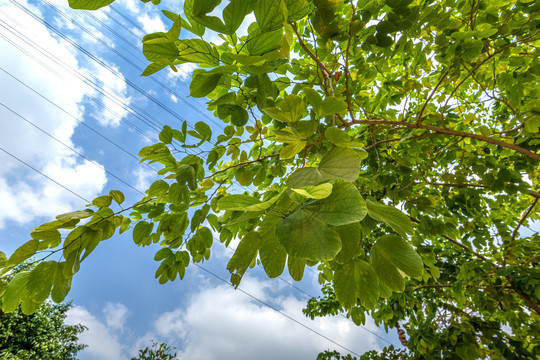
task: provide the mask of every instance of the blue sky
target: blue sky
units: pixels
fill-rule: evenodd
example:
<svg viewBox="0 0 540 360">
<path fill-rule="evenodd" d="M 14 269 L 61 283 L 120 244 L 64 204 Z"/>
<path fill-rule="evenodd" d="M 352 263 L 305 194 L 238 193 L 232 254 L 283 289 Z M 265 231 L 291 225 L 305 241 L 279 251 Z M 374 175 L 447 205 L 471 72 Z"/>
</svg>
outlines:
<svg viewBox="0 0 540 360">
<path fill-rule="evenodd" d="M 217 131 L 222 125 L 207 112 L 203 101 L 188 97 L 189 76 L 194 67 L 189 64 L 180 67 L 177 74 L 167 70 L 146 79 L 139 75 L 147 64 L 140 50 L 140 42 L 144 33 L 166 30 L 167 20 L 159 13 L 160 8 L 181 12 L 181 1 L 165 1 L 158 7 L 135 0 L 117 0 L 111 8 L 91 13 L 69 10 L 66 0 L 1 0 L 0 5 L 0 216 L 0 250 L 9 255 L 28 238 L 31 229 L 61 213 L 83 208 L 87 201 L 114 188 L 123 191 L 129 204 L 136 202 L 148 184 L 155 180 L 152 169 L 138 163 L 136 156 L 141 147 L 156 142 L 159 131 L 164 124 L 179 127 L 184 119 L 190 124 L 204 120 Z M 310 320 L 300 313 L 309 295 L 319 295 L 316 271 L 306 271 L 305 280 L 295 284 L 304 293 L 290 286 L 291 278 L 268 280 L 260 269 L 253 270 L 244 279 L 240 288 L 251 296 L 234 289 L 216 277 L 230 278 L 224 266 L 233 251 L 218 243 L 214 246 L 212 260 L 202 265 L 207 271 L 190 265 L 184 280 L 161 285 L 153 277 L 158 264 L 153 260 L 156 247 L 137 248 L 128 231 L 102 243 L 84 263 L 75 278 L 69 298 L 75 304 L 67 320 L 90 327 L 79 339 L 90 346 L 80 354 L 80 359 L 128 359 L 155 339 L 176 347 L 181 359 L 315 359 L 317 353 L 326 349 L 335 349 L 347 353 L 339 344 L 356 353 L 382 348 L 390 342 L 397 346 L 398 338 L 393 330 L 388 335 L 369 321 L 363 329 L 341 316 Z M 264 305 L 260 300 L 278 309 L 280 313 Z M 218 40 L 209 33 L 208 40 Z"/>
</svg>

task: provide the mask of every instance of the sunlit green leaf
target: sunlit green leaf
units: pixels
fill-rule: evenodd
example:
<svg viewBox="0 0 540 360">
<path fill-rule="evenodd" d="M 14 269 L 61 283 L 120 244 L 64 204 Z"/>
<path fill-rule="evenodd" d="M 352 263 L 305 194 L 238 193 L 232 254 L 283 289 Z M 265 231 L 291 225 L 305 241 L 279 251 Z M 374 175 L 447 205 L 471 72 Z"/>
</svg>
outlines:
<svg viewBox="0 0 540 360">
<path fill-rule="evenodd" d="M 382 204 L 371 199 L 367 199 L 366 202 L 368 211 L 368 215 L 375 220 L 383 222 L 387 224 L 399 234 L 404 237 L 413 233 L 413 228 L 412 223 L 408 216 L 403 213 L 394 207 Z"/>
</svg>

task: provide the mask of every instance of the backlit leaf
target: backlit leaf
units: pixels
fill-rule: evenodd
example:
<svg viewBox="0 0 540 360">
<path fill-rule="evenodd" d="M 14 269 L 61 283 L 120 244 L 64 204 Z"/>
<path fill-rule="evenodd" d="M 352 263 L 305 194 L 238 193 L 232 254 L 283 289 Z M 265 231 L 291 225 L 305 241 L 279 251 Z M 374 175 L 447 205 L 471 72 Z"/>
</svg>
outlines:
<svg viewBox="0 0 540 360">
<path fill-rule="evenodd" d="M 413 233 L 413 228 L 412 223 L 408 216 L 403 213 L 397 209 L 391 206 L 385 205 L 368 198 L 366 201 L 368 211 L 368 215 L 375 220 L 383 222 L 387 224 L 399 234 L 404 237 Z"/>
<path fill-rule="evenodd" d="M 116 0 L 68 0 L 69 6 L 74 9 L 92 10 L 96 10 L 100 8 L 108 5 L 115 1 Z"/>
</svg>

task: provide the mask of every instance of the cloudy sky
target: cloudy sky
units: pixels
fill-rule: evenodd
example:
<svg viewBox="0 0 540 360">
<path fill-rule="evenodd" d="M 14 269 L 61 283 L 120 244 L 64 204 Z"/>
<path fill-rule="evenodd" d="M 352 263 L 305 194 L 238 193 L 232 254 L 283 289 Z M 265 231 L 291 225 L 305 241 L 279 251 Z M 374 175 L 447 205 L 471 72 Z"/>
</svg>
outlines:
<svg viewBox="0 0 540 360">
<path fill-rule="evenodd" d="M 164 0 L 159 8 L 136 0 L 117 0 L 112 7 L 96 12 L 71 11 L 66 0 L 0 0 L 0 249 L 9 255 L 20 245 L 28 240 L 30 230 L 60 213 L 83 208 L 89 200 L 112 189 L 122 190 L 131 204 L 141 197 L 141 191 L 153 180 L 152 169 L 139 164 L 136 154 L 141 147 L 155 142 L 162 125 L 179 126 L 184 119 L 191 124 L 203 120 L 217 129 L 220 125 L 207 111 L 203 101 L 187 97 L 189 80 L 193 66 L 186 65 L 176 74 L 164 71 L 148 79 L 139 76 L 147 64 L 140 50 L 140 40 L 145 33 L 166 30 L 166 19 L 160 15 L 160 8 L 181 12 L 181 1 Z M 229 279 L 224 265 L 233 252 L 217 244 L 214 249 L 214 259 L 200 267 L 190 266 L 184 280 L 160 286 L 153 276 L 158 264 L 152 261 L 156 248 L 137 248 L 131 240 L 129 232 L 102 243 L 85 262 L 75 278 L 69 298 L 75 304 L 69 315 L 69 322 L 85 324 L 89 329 L 79 337 L 89 347 L 79 354 L 82 360 L 128 359 L 155 339 L 176 347 L 180 359 L 315 359 L 318 352 L 328 349 L 360 354 L 368 350 L 379 349 L 391 343 L 398 347 L 398 337 L 393 331 L 387 334 L 368 320 L 366 327 L 358 327 L 342 316 L 311 321 L 300 313 L 309 295 L 318 295 L 317 273 L 307 270 L 305 279 L 293 287 L 291 278 L 268 280 L 259 268 L 244 278 L 240 291 L 220 279 Z"/>
</svg>

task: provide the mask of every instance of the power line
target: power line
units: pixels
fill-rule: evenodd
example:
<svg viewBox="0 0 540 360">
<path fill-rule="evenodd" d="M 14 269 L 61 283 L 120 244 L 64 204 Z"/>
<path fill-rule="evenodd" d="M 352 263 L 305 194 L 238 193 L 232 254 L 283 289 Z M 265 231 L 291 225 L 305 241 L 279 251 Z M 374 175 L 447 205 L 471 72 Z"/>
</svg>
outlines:
<svg viewBox="0 0 540 360">
<path fill-rule="evenodd" d="M 75 192 L 58 182 L 42 172 L 11 153 L 1 147 L 0 146 L 0 150 L 28 167 L 46 178 L 53 182 L 67 191 L 78 197 L 87 203 L 91 203 L 91 202 Z"/>
<path fill-rule="evenodd" d="M 307 292 L 296 286 L 292 283 L 284 279 L 280 276 L 277 277 L 277 278 L 310 298 L 315 298 L 315 296 Z M 374 332 L 370 330 L 366 327 L 362 325 L 356 325 L 359 327 L 391 345 L 393 345 L 390 341 L 386 339 Z M 344 315 L 345 314 L 340 313 L 339 315 L 340 315 L 344 318 L 354 323 L 353 321 Z M 232 247 L 226 247 L 226 248 L 234 251 L 237 250 Z M 311 267 L 305 267 L 309 270 L 310 270 L 315 274 L 317 273 L 310 268 Z M 218 239 L 214 238 L 215 241 L 219 241 Z"/>
<path fill-rule="evenodd" d="M 47 27 L 75 47 L 80 51 L 115 75 L 124 78 L 116 70 L 94 55 L 82 47 L 46 21 L 40 18 L 23 5 L 17 3 L 13 0 L 8 0 L 26 13 Z M 144 70 L 124 56 L 115 49 L 93 34 L 84 27 L 51 4 L 49 4 L 56 12 L 65 18 L 69 19 L 74 24 L 90 36 L 116 54 L 138 71 Z M 128 79 L 124 79 L 132 88 L 167 112 L 174 117 L 182 121 L 187 121 L 187 120 L 168 107 L 168 106 L 146 92 L 144 90 Z M 151 79 L 156 82 L 167 90 L 174 94 L 174 92 L 171 88 L 160 82 L 156 79 L 152 78 Z M 204 115 L 209 120 L 217 124 L 214 120 L 205 115 Z M 176 97 L 184 100 L 183 97 Z"/>
<path fill-rule="evenodd" d="M 355 355 L 360 356 L 359 354 L 351 350 L 314 329 L 304 324 L 287 314 L 275 307 L 262 300 L 248 292 L 240 288 L 236 289 L 241 292 L 247 296 L 255 300 L 265 306 L 275 311 L 281 315 L 310 331 L 332 343 L 337 346 Z M 30 165 L 4 149 L 0 147 L 0 150 L 4 152 L 27 166 L 53 182 L 74 195 L 89 203 L 90 201 L 53 179 L 43 173 L 34 167 Z M 232 286 L 228 281 L 209 270 L 196 263 L 192 263 L 197 267 L 206 272 L 225 283 Z"/>
<path fill-rule="evenodd" d="M 19 33 L 19 35 L 14 34 L 12 30 L 6 28 L 6 25 L 12 29 L 9 25 L 1 23 L 2 21 L 0 20 L 0 26 L 5 28 L 36 50 L 80 79 L 84 83 L 90 86 L 99 93 L 115 103 L 150 127 L 153 128 L 152 124 L 148 123 L 143 117 L 125 104 L 121 102 L 104 89 L 108 87 L 105 83 L 103 87 L 99 87 L 97 83 L 92 81 L 89 77 L 85 76 L 73 69 L 60 59 L 59 59 L 25 36 Z M 108 107 L 100 101 L 88 93 L 84 94 L 101 107 L 116 116 L 120 121 L 125 122 L 130 126 L 152 141 L 156 140 L 139 128 Z M 61 78 L 62 76 L 51 68 L 51 67 L 38 60 L 37 57 L 31 54 L 20 46 L 16 44 L 8 38 L 1 34 L 0 34 L 1 37 L 26 55 L 52 73 Z M 118 97 L 122 97 L 122 95 L 117 93 Z"/>
<path fill-rule="evenodd" d="M 0 70 L 25 87 L 49 103 L 87 128 L 110 143 L 115 146 L 134 159 L 138 162 L 140 160 L 136 156 L 131 153 L 126 149 L 120 145 L 104 135 L 90 126 L 80 119 L 74 116 L 63 108 L 55 103 L 51 100 L 40 93 L 33 88 L 16 77 L 10 73 L 0 66 Z"/>
<path fill-rule="evenodd" d="M 145 194 L 119 177 L 112 173 L 106 169 L 101 165 L 90 159 L 84 155 L 68 145 L 63 142 L 32 122 L 17 112 L 7 106 L 0 101 L 0 105 L 21 119 L 28 123 L 48 136 L 64 146 L 76 154 L 80 156 L 94 165 L 99 168 L 103 170 L 108 174 L 140 194 L 145 195 Z"/>
<path fill-rule="evenodd" d="M 275 311 L 290 320 L 310 331 L 332 343 L 337 346 L 357 356 L 361 355 L 335 341 L 325 335 L 295 319 L 277 308 L 260 299 L 248 292 L 239 287 L 235 289 L 241 292 L 247 296 L 255 300 L 265 306 Z M 230 282 L 221 277 L 207 269 L 196 263 L 192 263 L 197 267 L 218 279 L 227 284 L 231 286 Z"/>
</svg>

